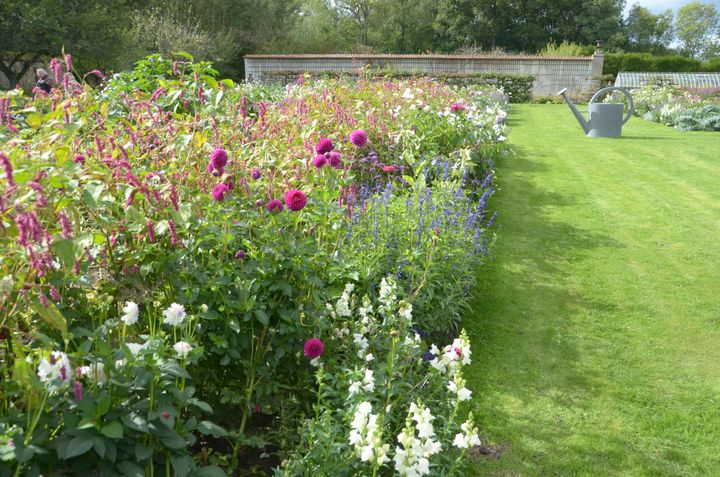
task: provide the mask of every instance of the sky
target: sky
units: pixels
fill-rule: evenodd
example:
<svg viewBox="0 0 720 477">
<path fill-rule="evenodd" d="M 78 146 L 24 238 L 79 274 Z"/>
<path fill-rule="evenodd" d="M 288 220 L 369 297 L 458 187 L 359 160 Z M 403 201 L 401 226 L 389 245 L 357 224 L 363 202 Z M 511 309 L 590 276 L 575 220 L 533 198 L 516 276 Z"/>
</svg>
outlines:
<svg viewBox="0 0 720 477">
<path fill-rule="evenodd" d="M 653 13 L 655 14 L 663 12 L 670 8 L 675 15 L 679 8 L 691 2 L 693 0 L 626 0 L 626 13 L 632 5 L 636 3 L 649 9 Z M 710 3 L 714 4 L 717 10 L 720 12 L 720 0 L 699 0 L 700 2 L 705 4 Z"/>
</svg>

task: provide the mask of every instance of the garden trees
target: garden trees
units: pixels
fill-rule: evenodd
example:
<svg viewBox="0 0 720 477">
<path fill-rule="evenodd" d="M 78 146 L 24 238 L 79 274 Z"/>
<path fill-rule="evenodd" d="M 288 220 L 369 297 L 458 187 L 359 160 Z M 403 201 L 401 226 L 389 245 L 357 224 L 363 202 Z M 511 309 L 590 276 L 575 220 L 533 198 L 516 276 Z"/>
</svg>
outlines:
<svg viewBox="0 0 720 477">
<path fill-rule="evenodd" d="M 631 50 L 652 52 L 655 53 L 666 53 L 668 47 L 674 39 L 673 18 L 672 10 L 669 9 L 664 12 L 657 15 L 652 14 L 649 9 L 638 4 L 634 4 L 629 11 L 626 21 L 625 27 L 629 46 Z"/>
<path fill-rule="evenodd" d="M 683 52 L 691 56 L 698 56 L 702 57 L 706 52 L 718 40 L 714 40 L 714 36 L 718 29 L 718 25 L 719 19 L 717 10 L 713 4 L 703 4 L 697 1 L 695 1 L 686 5 L 679 9 L 676 22 L 676 31 L 678 40 L 681 42 Z"/>
</svg>

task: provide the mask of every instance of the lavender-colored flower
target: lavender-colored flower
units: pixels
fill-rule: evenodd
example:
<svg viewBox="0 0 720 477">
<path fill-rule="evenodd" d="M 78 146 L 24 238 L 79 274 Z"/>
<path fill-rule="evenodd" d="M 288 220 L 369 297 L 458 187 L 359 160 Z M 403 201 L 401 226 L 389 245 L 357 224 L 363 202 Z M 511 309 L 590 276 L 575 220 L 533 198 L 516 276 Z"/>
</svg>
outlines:
<svg viewBox="0 0 720 477">
<path fill-rule="evenodd" d="M 333 151 L 329 153 L 328 163 L 334 168 L 341 168 L 342 166 L 341 154 L 337 152 Z"/>
<path fill-rule="evenodd" d="M 285 194 L 285 203 L 291 211 L 297 211 L 302 210 L 305 206 L 307 202 L 307 198 L 303 192 L 296 189 L 292 189 Z"/>
<path fill-rule="evenodd" d="M 315 150 L 317 154 L 324 154 L 329 152 L 333 150 L 334 146 L 331 139 L 327 138 L 321 138 L 315 146 Z"/>
<path fill-rule="evenodd" d="M 223 201 L 229 192 L 229 188 L 225 183 L 220 183 L 215 186 L 212 191 L 212 196 L 215 201 Z"/>
<path fill-rule="evenodd" d="M 304 347 L 304 355 L 310 359 L 314 359 L 323 354 L 324 348 L 323 342 L 317 338 L 310 338 L 305 342 Z"/>
<path fill-rule="evenodd" d="M 321 154 L 317 154 L 319 155 L 316 155 L 312 162 L 314 167 L 318 169 L 319 169 L 326 165 L 327 164 L 327 160 L 325 156 Z"/>
<path fill-rule="evenodd" d="M 256 168 L 253 168 L 251 172 L 251 177 L 253 180 L 257 180 L 261 178 L 262 176 L 261 172 Z"/>
<path fill-rule="evenodd" d="M 243 249 L 239 249 L 234 255 L 236 259 L 242 259 L 246 258 L 246 253 Z"/>
<path fill-rule="evenodd" d="M 284 207 L 281 201 L 277 199 L 272 199 L 266 204 L 266 208 L 269 212 L 273 213 L 274 212 L 278 212 L 278 213 L 283 211 Z"/>
<path fill-rule="evenodd" d="M 368 141 L 368 137 L 364 130 L 356 130 L 351 132 L 349 137 L 351 142 L 357 147 L 362 147 L 366 145 Z"/>
<path fill-rule="evenodd" d="M 263 204 L 263 200 L 261 199 L 257 199 L 255 202 L 255 206 L 257 207 L 261 207 Z"/>
</svg>

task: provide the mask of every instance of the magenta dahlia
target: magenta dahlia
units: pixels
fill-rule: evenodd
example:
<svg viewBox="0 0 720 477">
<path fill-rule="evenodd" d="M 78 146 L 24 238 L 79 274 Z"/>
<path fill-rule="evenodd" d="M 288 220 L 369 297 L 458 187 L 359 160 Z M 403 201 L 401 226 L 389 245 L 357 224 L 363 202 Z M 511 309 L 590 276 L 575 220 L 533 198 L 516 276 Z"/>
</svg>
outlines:
<svg viewBox="0 0 720 477">
<path fill-rule="evenodd" d="M 277 199 L 272 199 L 266 204 L 266 208 L 269 212 L 273 213 L 274 212 L 282 212 L 284 208 L 284 207 L 281 201 Z"/>
<path fill-rule="evenodd" d="M 324 348 L 323 342 L 317 338 L 310 338 L 305 342 L 304 347 L 304 354 L 307 358 L 313 359 L 318 357 L 323 354 Z"/>
<path fill-rule="evenodd" d="M 228 156 L 225 150 L 221 148 L 217 148 L 210 154 L 210 163 L 214 169 L 221 170 L 224 168 L 228 161 Z"/>
<path fill-rule="evenodd" d="M 451 111 L 455 112 L 457 111 L 464 110 L 467 108 L 463 105 L 458 103 L 452 103 L 450 107 Z"/>
<path fill-rule="evenodd" d="M 215 201 L 223 201 L 229 192 L 229 188 L 225 183 L 220 183 L 215 186 L 212 191 L 212 196 Z"/>
<path fill-rule="evenodd" d="M 285 194 L 285 203 L 291 211 L 297 211 L 302 210 L 305 206 L 307 202 L 307 198 L 303 192 L 296 189 L 292 189 Z"/>
<path fill-rule="evenodd" d="M 349 137 L 351 142 L 357 147 L 362 147 L 366 145 L 368 141 L 368 137 L 364 130 L 356 130 L 351 132 Z"/>
<path fill-rule="evenodd" d="M 76 155 L 73 160 L 74 163 L 80 163 L 84 164 L 86 159 L 84 155 Z"/>
<path fill-rule="evenodd" d="M 334 168 L 341 168 L 342 166 L 341 154 L 337 152 L 333 151 L 334 152 L 329 153 L 328 163 Z"/>
<path fill-rule="evenodd" d="M 318 169 L 319 169 L 326 165 L 327 164 L 327 160 L 324 155 L 320 154 L 319 154 L 317 155 L 316 155 L 312 162 L 314 167 Z"/>
<path fill-rule="evenodd" d="M 327 138 L 321 138 L 315 146 L 315 150 L 317 154 L 324 154 L 329 152 L 333 150 L 334 146 L 331 139 Z"/>
</svg>

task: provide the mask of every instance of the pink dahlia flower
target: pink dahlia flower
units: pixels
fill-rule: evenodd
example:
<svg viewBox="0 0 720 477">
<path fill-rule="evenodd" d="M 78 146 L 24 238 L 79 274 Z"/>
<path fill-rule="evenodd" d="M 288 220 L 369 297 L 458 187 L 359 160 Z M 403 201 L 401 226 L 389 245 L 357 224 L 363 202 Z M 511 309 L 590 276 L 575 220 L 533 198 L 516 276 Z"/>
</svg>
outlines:
<svg viewBox="0 0 720 477">
<path fill-rule="evenodd" d="M 305 342 L 304 347 L 304 354 L 307 358 L 313 359 L 318 357 L 323 354 L 324 348 L 323 342 L 317 338 L 310 338 Z"/>
<path fill-rule="evenodd" d="M 450 107 L 451 111 L 455 112 L 458 111 L 462 110 L 466 110 L 466 108 L 464 105 L 457 103 L 453 103 Z"/>
<path fill-rule="evenodd" d="M 334 168 L 341 168 L 342 166 L 341 154 L 337 152 L 334 151 L 329 154 L 328 163 Z"/>
<path fill-rule="evenodd" d="M 352 144 L 358 147 L 362 147 L 366 145 L 368 141 L 368 137 L 364 130 L 356 130 L 351 132 L 349 137 Z"/>
<path fill-rule="evenodd" d="M 319 154 L 317 155 L 316 155 L 312 162 L 314 167 L 318 169 L 319 169 L 326 165 L 327 164 L 327 160 L 324 155 L 320 154 Z"/>
<path fill-rule="evenodd" d="M 274 212 L 282 212 L 284 208 L 284 207 L 281 201 L 277 199 L 272 199 L 266 204 L 266 208 L 269 212 L 273 213 Z"/>
<path fill-rule="evenodd" d="M 307 202 L 307 198 L 303 192 L 296 189 L 292 189 L 285 194 L 285 203 L 291 211 L 297 211 L 302 210 L 305 206 Z"/>
<path fill-rule="evenodd" d="M 76 155 L 73 160 L 74 163 L 80 163 L 84 164 L 86 159 L 84 155 Z"/>
<path fill-rule="evenodd" d="M 210 154 L 210 163 L 214 169 L 221 170 L 224 168 L 228 161 L 228 156 L 225 150 L 221 148 L 217 148 Z"/>
<path fill-rule="evenodd" d="M 220 183 L 215 186 L 212 191 L 212 196 L 215 201 L 223 201 L 229 192 L 229 188 L 225 183 Z"/>
<path fill-rule="evenodd" d="M 315 150 L 317 154 L 324 154 L 329 152 L 333 150 L 334 146 L 331 139 L 327 138 L 321 138 L 315 146 Z"/>
</svg>

